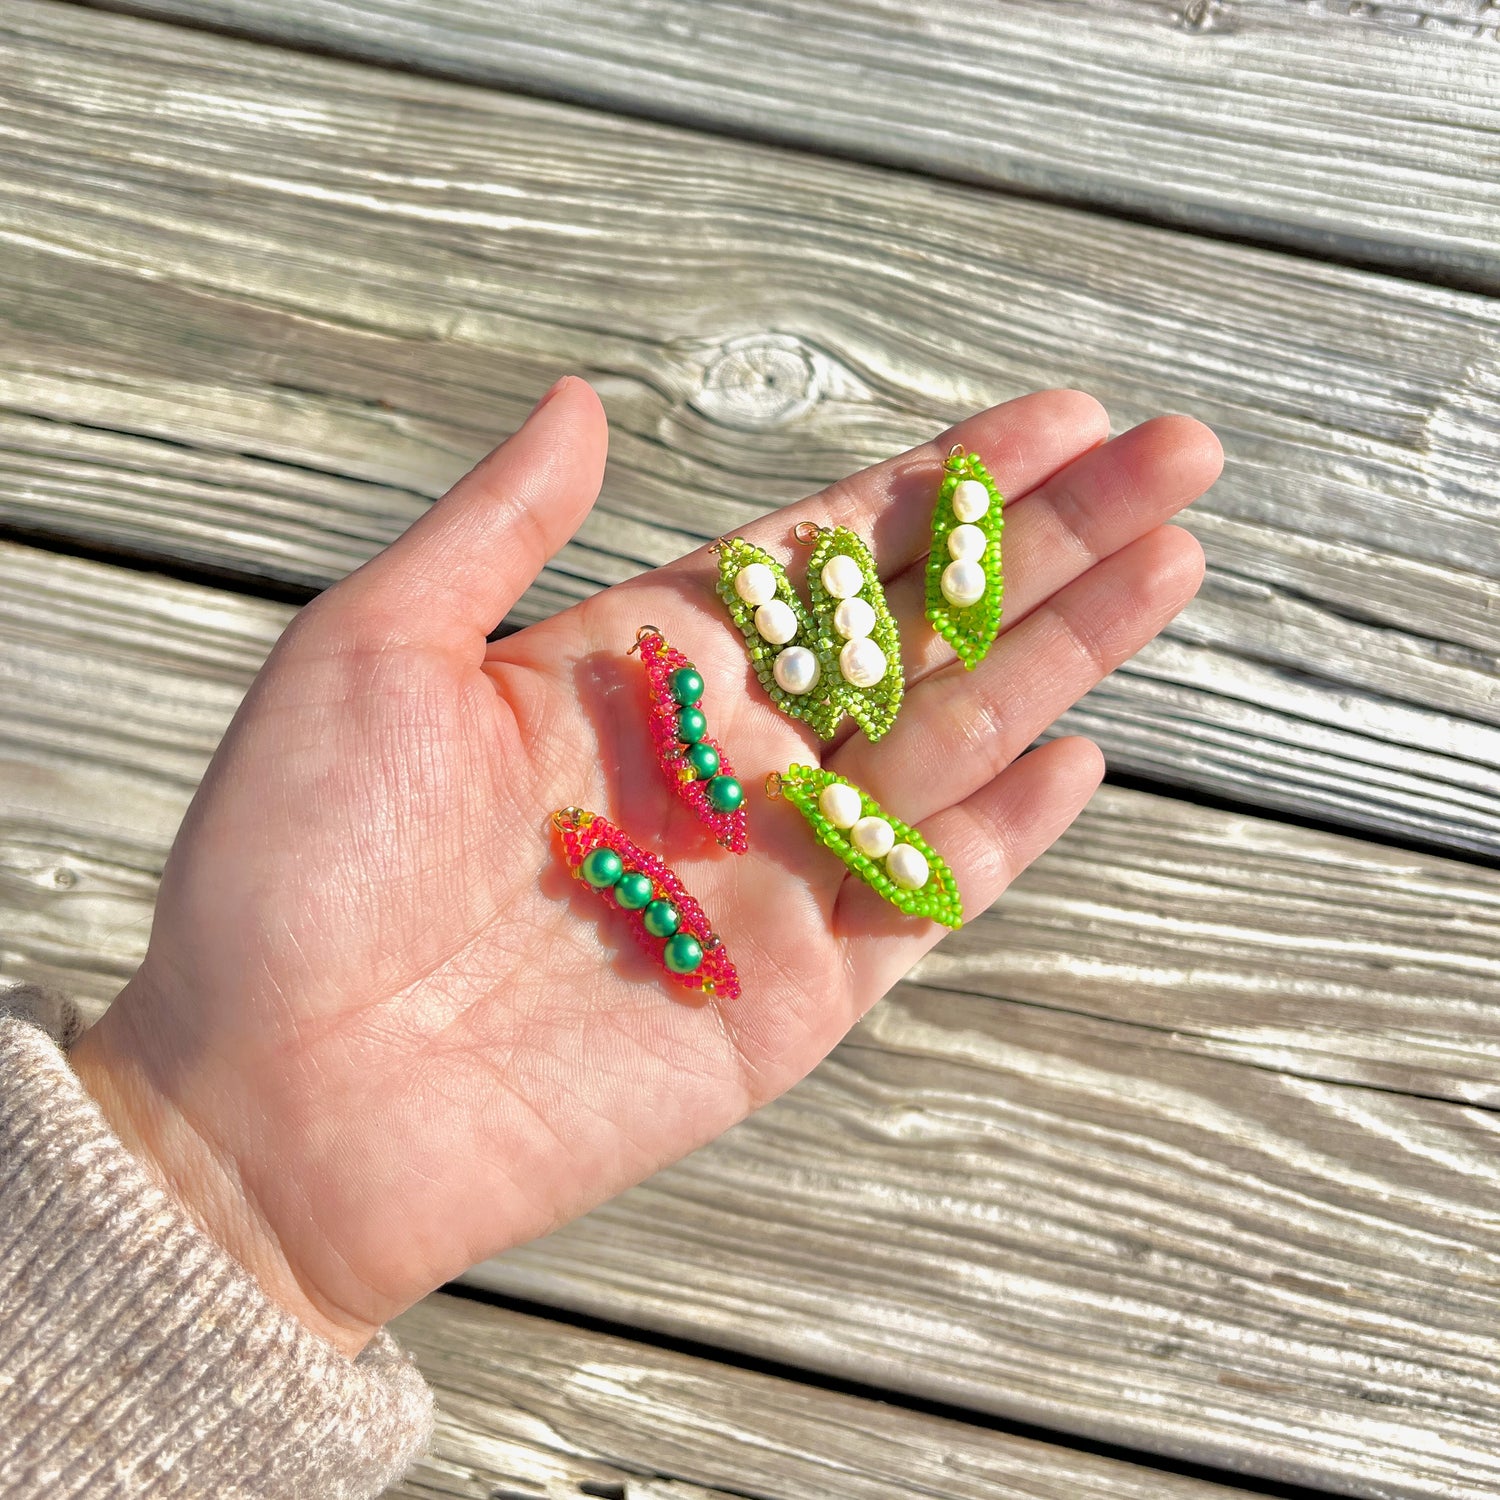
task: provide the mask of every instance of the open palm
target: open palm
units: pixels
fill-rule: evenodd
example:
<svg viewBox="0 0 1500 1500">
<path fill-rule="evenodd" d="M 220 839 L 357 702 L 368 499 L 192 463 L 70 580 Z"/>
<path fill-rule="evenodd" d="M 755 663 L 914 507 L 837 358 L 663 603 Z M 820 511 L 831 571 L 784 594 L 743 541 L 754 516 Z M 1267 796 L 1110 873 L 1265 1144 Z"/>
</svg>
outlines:
<svg viewBox="0 0 1500 1500">
<path fill-rule="evenodd" d="M 1078 815 L 1102 773 L 1098 750 L 1075 738 L 1021 753 L 1066 708 L 1160 629 L 1197 589 L 1203 560 L 1194 540 L 1162 523 L 1214 481 L 1221 459 L 1213 434 L 1188 418 L 1160 418 L 1106 444 L 1107 418 L 1091 397 L 1048 391 L 1003 405 L 740 532 L 785 560 L 799 585 L 795 523 L 846 524 L 870 541 L 902 632 L 909 694 L 894 728 L 874 746 L 856 732 L 825 745 L 770 705 L 714 592 L 715 560 L 703 549 L 492 644 L 486 635 L 586 514 L 600 486 L 606 441 L 603 413 L 586 383 L 570 379 L 405 536 L 301 613 L 256 681 L 197 794 L 167 866 L 146 963 L 103 1021 L 74 1048 L 74 1064 L 119 1129 L 211 1233 L 310 1325 L 351 1352 L 380 1324 L 471 1263 L 553 1228 L 704 1142 L 802 1077 L 942 933 L 890 908 L 813 841 L 795 810 L 759 795 L 762 778 L 796 760 L 837 769 L 923 833 L 952 866 L 969 915 L 981 910 Z M 669 984 L 631 942 L 623 921 L 567 875 L 554 857 L 548 813 L 572 803 L 600 811 L 668 860 L 702 903 L 740 971 L 738 1000 L 706 999 Z M 981 453 L 1007 497 L 1005 632 L 978 670 L 967 674 L 923 621 L 922 563 L 942 456 L 955 440 Z M 748 791 L 750 851 L 723 851 L 673 794 L 652 760 L 643 669 L 625 650 L 649 622 L 700 667 L 709 723 Z"/>
</svg>

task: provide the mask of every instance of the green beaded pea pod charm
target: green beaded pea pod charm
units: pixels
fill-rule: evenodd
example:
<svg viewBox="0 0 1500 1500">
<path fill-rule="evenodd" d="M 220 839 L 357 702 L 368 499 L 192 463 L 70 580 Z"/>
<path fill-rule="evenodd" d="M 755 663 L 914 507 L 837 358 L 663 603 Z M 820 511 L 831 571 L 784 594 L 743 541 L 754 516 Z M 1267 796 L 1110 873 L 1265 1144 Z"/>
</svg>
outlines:
<svg viewBox="0 0 1500 1500">
<path fill-rule="evenodd" d="M 926 577 L 926 617 L 935 630 L 949 642 L 966 668 L 972 670 L 987 653 L 997 636 L 1001 618 L 1003 590 L 1001 535 L 1003 528 L 1003 499 L 979 457 L 955 444 L 946 461 L 934 513 Z"/>
<path fill-rule="evenodd" d="M 834 696 L 873 743 L 892 726 L 905 692 L 899 634 L 884 595 L 872 555 L 862 541 L 845 527 L 819 528 L 805 522 L 797 527 L 797 540 L 814 544 L 808 567 L 812 612 L 818 623 L 818 646 L 828 661 L 836 684 Z"/>
<path fill-rule="evenodd" d="M 818 840 L 887 901 L 909 915 L 925 918 L 955 929 L 962 925 L 962 902 L 951 869 L 916 830 L 885 813 L 873 799 L 834 772 L 793 763 L 785 773 L 770 773 L 766 785 L 769 796 L 786 798 L 805 817 Z"/>
<path fill-rule="evenodd" d="M 814 548 L 809 564 L 811 608 L 804 608 L 783 569 L 765 551 L 736 537 L 720 540 L 718 591 L 745 640 L 752 665 L 763 687 L 782 711 L 809 724 L 823 740 L 831 739 L 847 711 L 873 742 L 886 732 L 897 715 L 904 691 L 899 636 L 868 547 L 847 528 L 822 528 L 805 521 L 796 528 L 797 540 Z"/>
<path fill-rule="evenodd" d="M 703 707 L 704 680 L 682 652 L 669 644 L 657 626 L 640 626 L 630 653 L 639 652 L 646 671 L 650 704 L 650 731 L 658 764 L 678 795 L 723 846 L 736 853 L 745 853 L 749 843 L 743 789 L 721 745 L 710 736 Z"/>
<path fill-rule="evenodd" d="M 739 538 L 723 538 L 717 545 L 719 568 L 717 590 L 744 639 L 749 660 L 763 688 L 782 712 L 806 723 L 823 739 L 831 739 L 844 712 L 834 697 L 834 680 L 819 646 L 819 631 L 779 564 L 762 549 Z"/>
</svg>

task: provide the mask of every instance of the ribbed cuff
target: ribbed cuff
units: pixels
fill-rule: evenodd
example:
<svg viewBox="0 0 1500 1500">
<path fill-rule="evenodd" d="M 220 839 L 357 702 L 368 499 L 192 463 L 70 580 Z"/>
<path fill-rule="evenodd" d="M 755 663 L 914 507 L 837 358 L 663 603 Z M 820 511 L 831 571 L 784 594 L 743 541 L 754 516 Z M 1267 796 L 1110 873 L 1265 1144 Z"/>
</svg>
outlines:
<svg viewBox="0 0 1500 1500">
<path fill-rule="evenodd" d="M 211 1240 L 160 1190 L 110 1129 L 59 1050 L 78 1030 L 72 1007 L 32 988 L 0 992 L 0 1492 L 10 1500 L 194 1497 L 240 1500 L 298 1497 L 348 1500 L 379 1495 L 426 1445 L 433 1424 L 431 1395 L 414 1365 L 384 1332 L 352 1360 L 268 1300 L 254 1279 Z"/>
</svg>

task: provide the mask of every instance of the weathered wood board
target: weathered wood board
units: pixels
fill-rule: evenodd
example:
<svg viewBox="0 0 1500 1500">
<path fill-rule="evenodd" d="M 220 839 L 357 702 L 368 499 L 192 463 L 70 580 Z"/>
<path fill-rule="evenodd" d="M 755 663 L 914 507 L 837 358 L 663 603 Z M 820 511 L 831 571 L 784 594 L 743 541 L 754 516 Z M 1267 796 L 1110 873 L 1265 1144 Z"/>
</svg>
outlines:
<svg viewBox="0 0 1500 1500">
<path fill-rule="evenodd" d="M 1321 256 L 1381 262 L 1500 289 L 1500 21 L 1488 0 L 1417 0 L 1411 4 L 1245 0 L 1012 0 L 980 7 L 957 0 L 779 0 L 750 6 L 730 0 L 534 0 L 522 7 L 452 0 L 126 0 L 128 10 L 243 29 L 261 37 L 834 153 L 1298 247 Z"/>
<path fill-rule="evenodd" d="M 1185 1055 L 1144 1028 L 906 985 L 893 992 L 806 1083 L 711 1146 L 548 1239 L 477 1268 L 472 1278 L 510 1293 L 1109 1441 L 1365 1497 L 1489 1497 L 1500 1487 L 1500 1230 L 1495 1114 Z"/>
<path fill-rule="evenodd" d="M 1245 1492 L 915 1412 L 496 1308 L 462 1297 L 436 1293 L 396 1321 L 392 1330 L 416 1359 L 439 1398 L 438 1426 L 432 1449 L 388 1495 L 416 1500 L 529 1500 L 590 1494 L 629 1500 L 713 1500 L 754 1495 L 759 1500 L 889 1500 L 893 1495 L 931 1500 L 1235 1500 Z"/>
<path fill-rule="evenodd" d="M 806 1084 L 731 1135 L 562 1233 L 478 1272 L 511 1292 L 1069 1431 L 1366 1495 L 1476 1497 L 1500 1485 L 1500 1167 L 1492 1100 L 1500 1011 L 1495 1005 L 1500 874 L 1112 789 L 1055 853 L 887 1001 Z M 142 951 L 153 870 L 212 744 L 288 610 L 273 604 L 7 545 L 0 548 L 0 916 L 6 971 L 64 978 L 101 1001 Z"/>
<path fill-rule="evenodd" d="M 931 988 L 1013 1000 L 1150 1028 L 1168 1048 L 1333 1082 L 1356 1083 L 1492 1107 L 1500 1102 L 1500 872 L 1131 791 L 1104 787 L 1078 826 L 993 909 L 944 942 L 918 972 Z M 293 612 L 287 606 L 0 543 L 0 796 L 6 953 L 11 967 L 64 981 L 100 1005 L 130 973 L 144 948 L 156 871 L 208 756 L 262 659 Z"/>
<path fill-rule="evenodd" d="M 1228 473 L 1193 521 L 1213 565 L 1204 600 L 1161 642 L 1062 724 L 1097 736 L 1118 769 L 1442 847 L 1500 853 L 1495 463 L 1500 454 L 1499 307 L 1484 299 L 996 197 L 958 187 L 31 0 L 14 0 L 0 19 L 0 69 L 10 99 L 0 161 L 0 521 L 19 535 L 63 538 L 294 586 L 320 585 L 369 554 L 513 423 L 558 369 L 583 368 L 599 382 L 614 424 L 613 465 L 600 511 L 522 604 L 521 623 L 928 433 L 959 412 L 1043 383 L 1076 383 L 1100 392 L 1122 426 L 1162 408 L 1190 409 L 1215 424 L 1231 453 Z"/>
</svg>

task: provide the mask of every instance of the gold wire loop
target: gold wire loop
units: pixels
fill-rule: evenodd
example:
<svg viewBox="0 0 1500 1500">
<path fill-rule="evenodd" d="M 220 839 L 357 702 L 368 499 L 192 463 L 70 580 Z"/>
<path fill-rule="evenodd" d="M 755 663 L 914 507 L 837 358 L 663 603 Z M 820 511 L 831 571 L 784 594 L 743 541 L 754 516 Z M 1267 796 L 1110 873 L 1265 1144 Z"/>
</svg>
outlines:
<svg viewBox="0 0 1500 1500">
<path fill-rule="evenodd" d="M 782 785 L 783 779 L 780 771 L 773 771 L 767 774 L 765 781 L 766 794 L 773 800 L 779 799 L 782 794 Z"/>
<path fill-rule="evenodd" d="M 655 636 L 664 640 L 664 633 L 656 626 L 652 624 L 645 624 L 637 628 L 634 644 L 628 648 L 627 654 L 633 654 L 638 650 L 645 639 L 650 636 Z"/>
<path fill-rule="evenodd" d="M 584 818 L 584 810 L 575 805 L 552 812 L 551 817 L 552 824 L 560 830 L 578 827 Z"/>
<path fill-rule="evenodd" d="M 951 447 L 947 456 L 950 461 L 963 455 L 965 451 L 963 443 L 954 443 Z"/>
<path fill-rule="evenodd" d="M 710 545 L 708 549 L 711 555 L 719 556 L 723 550 L 728 543 L 729 539 L 725 537 L 721 536 Z"/>
<path fill-rule="evenodd" d="M 803 521 L 798 523 L 794 529 L 794 536 L 797 542 L 805 546 L 810 546 L 814 544 L 822 533 L 824 528 L 810 521 Z"/>
</svg>

